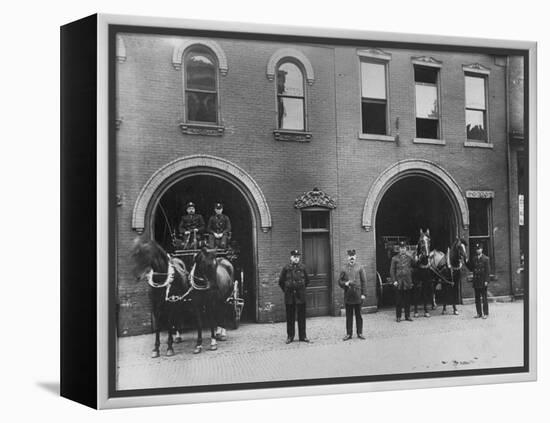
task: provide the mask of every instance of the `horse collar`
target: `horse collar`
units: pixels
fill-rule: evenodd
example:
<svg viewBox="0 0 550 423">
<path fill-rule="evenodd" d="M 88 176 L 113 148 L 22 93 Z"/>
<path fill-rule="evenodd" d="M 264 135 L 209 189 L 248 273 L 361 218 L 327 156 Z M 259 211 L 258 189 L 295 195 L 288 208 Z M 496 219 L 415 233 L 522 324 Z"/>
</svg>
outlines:
<svg viewBox="0 0 550 423">
<path fill-rule="evenodd" d="M 154 272 L 152 268 L 146 275 L 147 282 L 151 287 L 156 288 L 162 288 L 167 286 L 173 282 L 175 274 L 175 270 L 170 257 L 169 256 L 168 268 L 167 273 Z M 157 284 L 159 283 L 154 282 L 153 278 L 155 274 L 159 275 L 163 274 L 167 275 L 166 279 L 163 283 Z"/>
</svg>

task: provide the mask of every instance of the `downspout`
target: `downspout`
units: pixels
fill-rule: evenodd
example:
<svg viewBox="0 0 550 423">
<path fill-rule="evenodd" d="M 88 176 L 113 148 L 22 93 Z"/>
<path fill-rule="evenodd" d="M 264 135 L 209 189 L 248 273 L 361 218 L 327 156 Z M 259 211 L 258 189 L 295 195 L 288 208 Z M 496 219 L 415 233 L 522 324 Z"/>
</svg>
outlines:
<svg viewBox="0 0 550 423">
<path fill-rule="evenodd" d="M 508 200 L 509 207 L 508 218 L 509 229 L 508 232 L 509 259 L 509 285 L 511 298 L 514 298 L 514 272 L 513 265 L 514 261 L 513 254 L 513 238 L 514 224 L 512 218 L 513 212 L 512 207 L 513 203 L 512 192 L 512 185 L 511 170 L 512 168 L 511 157 L 510 121 L 510 97 L 509 90 L 510 68 L 510 57 L 506 55 L 505 87 L 505 104 L 506 108 L 505 117 L 506 134 L 507 172 Z"/>
</svg>

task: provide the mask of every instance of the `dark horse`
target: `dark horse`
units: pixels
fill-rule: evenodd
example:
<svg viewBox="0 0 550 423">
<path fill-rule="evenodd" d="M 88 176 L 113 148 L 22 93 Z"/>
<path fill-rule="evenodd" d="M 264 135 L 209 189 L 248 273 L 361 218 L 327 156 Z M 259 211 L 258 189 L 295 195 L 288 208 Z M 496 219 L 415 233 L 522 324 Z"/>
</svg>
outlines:
<svg viewBox="0 0 550 423">
<path fill-rule="evenodd" d="M 414 258 L 415 258 L 415 267 L 413 273 L 413 291 L 414 317 L 418 317 L 418 306 L 420 303 L 423 305 L 425 317 L 430 317 L 428 309 L 428 304 L 433 305 L 433 275 L 429 265 L 430 249 L 430 241 L 431 241 L 429 228 L 425 232 L 420 228 L 420 234 Z"/>
<path fill-rule="evenodd" d="M 152 330 L 155 334 L 155 342 L 152 354 L 153 359 L 159 357 L 160 337 L 161 326 L 166 326 L 168 330 L 168 341 L 167 356 L 172 356 L 174 352 L 173 347 L 173 333 L 182 329 L 183 315 L 183 305 L 189 289 L 189 278 L 183 262 L 176 258 L 171 258 L 155 241 L 144 242 L 137 237 L 132 248 L 131 253 L 134 263 L 133 274 L 139 280 L 145 280 L 150 286 L 149 296 L 151 303 Z"/>
<path fill-rule="evenodd" d="M 226 259 L 222 257 L 218 257 L 204 247 L 194 256 L 193 265 L 190 275 L 190 283 L 193 290 L 193 302 L 197 311 L 196 313 L 198 332 L 197 345 L 194 352 L 196 353 L 200 352 L 202 343 L 202 329 L 201 310 L 205 311 L 211 331 L 211 350 L 217 349 L 217 345 L 216 340 L 226 340 L 226 335 L 225 324 L 224 324 L 227 307 L 227 300 L 231 295 L 234 287 L 233 280 L 234 272 L 233 265 Z"/>
<path fill-rule="evenodd" d="M 430 253 L 429 263 L 430 269 L 435 275 L 439 286 L 442 291 L 443 305 L 442 314 L 446 314 L 446 306 L 451 304 L 453 308 L 453 314 L 458 315 L 457 306 L 462 275 L 467 258 L 467 244 L 464 239 L 457 237 L 451 247 L 448 248 L 446 255 L 442 252 L 435 250 Z"/>
<path fill-rule="evenodd" d="M 231 294 L 233 273 L 232 265 L 225 259 L 218 259 L 204 248 L 195 256 L 191 272 L 188 273 L 183 262 L 176 258 L 171 258 L 162 247 L 152 240 L 145 242 L 139 238 L 135 241 L 132 251 L 132 256 L 134 260 L 134 275 L 141 279 L 146 279 L 151 287 L 150 296 L 152 304 L 152 313 L 153 329 L 156 336 L 152 357 L 158 357 L 160 342 L 159 338 L 160 328 L 160 322 L 163 317 L 167 320 L 168 334 L 168 350 L 167 355 L 173 355 L 173 332 L 182 328 L 183 303 L 190 302 L 194 311 L 198 334 L 194 353 L 200 353 L 202 349 L 202 313 L 205 312 L 211 328 L 211 350 L 217 350 L 217 344 L 215 334 L 215 325 L 218 321 L 217 316 L 221 311 L 221 299 L 225 300 Z"/>
</svg>

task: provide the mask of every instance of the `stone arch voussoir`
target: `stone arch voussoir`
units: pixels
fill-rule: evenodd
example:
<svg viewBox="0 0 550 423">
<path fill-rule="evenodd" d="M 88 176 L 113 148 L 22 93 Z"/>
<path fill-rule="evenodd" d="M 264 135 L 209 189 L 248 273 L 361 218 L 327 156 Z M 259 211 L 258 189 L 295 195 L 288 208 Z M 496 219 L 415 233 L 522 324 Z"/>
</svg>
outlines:
<svg viewBox="0 0 550 423">
<path fill-rule="evenodd" d="M 155 172 L 149 179 L 142 188 L 138 196 L 134 206 L 132 218 L 132 228 L 141 234 L 144 231 L 146 219 L 147 209 L 158 190 L 168 178 L 194 168 L 208 168 L 217 170 L 230 175 L 244 185 L 256 206 L 259 216 L 261 229 L 264 233 L 268 231 L 272 228 L 271 214 L 266 200 L 259 186 L 251 176 L 243 169 L 227 160 L 213 156 L 207 155 L 194 155 L 179 158 L 167 164 Z"/>
<path fill-rule="evenodd" d="M 398 162 L 390 166 L 380 174 L 371 187 L 368 194 L 364 205 L 362 219 L 362 227 L 367 231 L 371 231 L 374 226 L 378 205 L 382 197 L 390 186 L 398 180 L 408 176 L 419 175 L 424 175 L 438 183 L 448 194 L 459 215 L 458 217 L 464 231 L 469 229 L 469 212 L 466 198 L 460 187 L 453 177 L 443 168 L 435 163 L 427 160 L 413 159 L 406 159 Z"/>
</svg>

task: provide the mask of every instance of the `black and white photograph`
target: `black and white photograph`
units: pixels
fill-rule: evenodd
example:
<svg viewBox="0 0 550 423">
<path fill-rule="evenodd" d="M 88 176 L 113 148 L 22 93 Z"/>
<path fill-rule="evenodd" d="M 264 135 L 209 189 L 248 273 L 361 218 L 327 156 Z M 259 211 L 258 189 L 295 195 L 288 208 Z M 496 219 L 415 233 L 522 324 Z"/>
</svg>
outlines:
<svg viewBox="0 0 550 423">
<path fill-rule="evenodd" d="M 549 139 L 545 118 L 548 109 L 549 37 L 543 3 L 416 0 L 322 2 L 283 0 L 273 3 L 246 0 L 195 2 L 108 0 L 43 2 L 25 0 L 5 5 L 2 31 L 2 179 L 3 265 L 2 421 L 151 422 L 161 421 L 240 422 L 438 421 L 543 422 L 549 381 L 545 264 L 550 240 L 547 194 Z"/>
<path fill-rule="evenodd" d="M 136 25 L 109 25 L 109 129 L 112 229 L 113 279 L 109 281 L 109 325 L 110 395 L 117 396 L 147 395 L 277 387 L 446 378 L 455 376 L 522 373 L 529 370 L 528 315 L 529 208 L 529 140 L 527 128 L 528 51 L 514 46 L 454 45 L 395 37 L 384 39 L 285 34 L 266 31 L 237 32 Z"/>
</svg>

